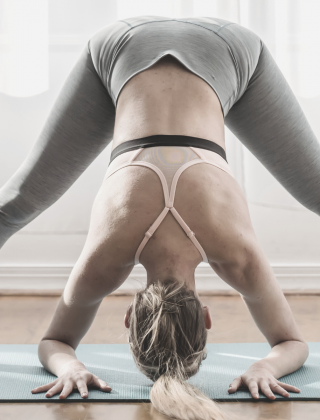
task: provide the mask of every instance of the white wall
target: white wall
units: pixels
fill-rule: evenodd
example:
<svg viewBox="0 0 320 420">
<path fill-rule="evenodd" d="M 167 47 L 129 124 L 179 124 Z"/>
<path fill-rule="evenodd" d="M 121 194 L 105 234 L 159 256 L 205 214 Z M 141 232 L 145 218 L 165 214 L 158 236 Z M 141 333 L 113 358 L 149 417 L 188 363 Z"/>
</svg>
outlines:
<svg viewBox="0 0 320 420">
<path fill-rule="evenodd" d="M 86 42 L 95 31 L 117 18 L 117 0 L 49 0 L 49 90 L 36 96 L 21 98 L 0 94 L 0 185 L 3 185 L 19 166 L 37 138 L 61 87 Z M 252 221 L 259 240 L 271 264 L 275 266 L 289 267 L 288 272 L 297 265 L 305 266 L 307 272 L 312 267 L 319 267 L 311 273 L 315 280 L 320 281 L 320 218 L 297 203 L 247 150 L 228 132 L 227 137 L 227 152 L 230 163 L 247 196 Z M 89 222 L 91 207 L 106 170 L 110 151 L 106 149 L 61 199 L 35 220 L 10 239 L 0 252 L 0 266 L 5 267 L 3 276 L 8 276 L 8 267 L 29 265 L 50 267 L 59 266 L 71 267 L 78 258 L 84 243 Z M 298 98 L 316 134 L 320 140 L 320 95 Z M 256 29 L 273 50 L 276 42 L 271 33 L 272 28 L 265 23 L 263 10 L 254 11 L 256 3 L 247 1 L 246 5 L 252 8 L 247 24 L 251 19 Z M 239 5 L 242 1 L 222 2 L 213 1 L 208 3 L 198 0 L 196 8 L 188 7 L 199 15 L 206 15 L 204 7 L 219 6 L 223 13 L 231 13 L 229 9 L 221 9 L 222 5 Z M 320 39 L 318 37 L 315 52 L 319 56 Z M 304 281 L 302 275 L 301 280 L 301 288 Z M 234 16 L 242 15 L 237 12 Z"/>
</svg>

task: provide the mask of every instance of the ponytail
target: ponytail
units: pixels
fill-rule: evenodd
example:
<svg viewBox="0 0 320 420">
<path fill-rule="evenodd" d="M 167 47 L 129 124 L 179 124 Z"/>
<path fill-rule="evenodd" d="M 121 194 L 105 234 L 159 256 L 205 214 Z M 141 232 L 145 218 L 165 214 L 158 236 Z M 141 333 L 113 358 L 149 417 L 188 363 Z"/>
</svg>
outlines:
<svg viewBox="0 0 320 420">
<path fill-rule="evenodd" d="M 165 373 L 158 378 L 151 389 L 150 399 L 155 409 L 156 409 L 161 413 L 176 419 L 187 420 L 224 420 L 225 418 L 222 412 L 217 404 L 206 396 L 199 390 L 187 382 L 183 381 L 176 376 L 172 376 L 170 373 Z"/>
<path fill-rule="evenodd" d="M 138 369 L 154 382 L 150 397 L 154 407 L 161 413 L 179 420 L 221 420 L 225 419 L 218 405 L 190 384 L 186 380 L 197 373 L 202 362 L 206 357 L 206 347 L 207 331 L 205 325 L 201 303 L 192 291 L 183 284 L 171 279 L 164 282 L 156 282 L 136 294 L 132 306 L 129 330 L 129 341 L 131 352 Z M 228 419 L 233 416 L 228 415 Z"/>
</svg>

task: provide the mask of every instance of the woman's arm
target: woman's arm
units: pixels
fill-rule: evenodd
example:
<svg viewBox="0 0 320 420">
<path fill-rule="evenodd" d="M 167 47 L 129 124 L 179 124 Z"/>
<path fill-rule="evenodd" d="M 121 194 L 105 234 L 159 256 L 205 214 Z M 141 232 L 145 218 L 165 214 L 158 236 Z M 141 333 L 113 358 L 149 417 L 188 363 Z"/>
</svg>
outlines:
<svg viewBox="0 0 320 420">
<path fill-rule="evenodd" d="M 270 267 L 270 274 L 269 281 L 257 288 L 257 294 L 254 292 L 255 288 L 253 285 L 250 293 L 251 297 L 247 296 L 242 296 L 257 325 L 261 331 L 266 337 L 272 348 L 269 354 L 264 358 L 252 364 L 247 372 L 234 380 L 229 389 L 229 393 L 236 392 L 240 386 L 248 387 L 253 397 L 259 399 L 259 388 L 269 399 L 275 399 L 274 392 L 286 397 L 290 396 L 287 391 L 296 392 L 300 392 L 299 388 L 278 381 L 278 379 L 295 371 L 301 367 L 308 357 L 309 351 L 307 343 L 304 340 L 296 325 L 290 308 Z M 268 283 L 272 286 L 272 290 L 268 287 Z M 266 293 L 265 297 L 262 293 Z"/>
<path fill-rule="evenodd" d="M 38 350 L 39 359 L 43 366 L 50 372 L 59 377 L 60 372 L 69 364 L 77 361 L 75 350 L 79 343 L 90 327 L 93 321 L 102 299 L 94 303 L 87 303 L 83 301 L 73 302 L 68 301 L 66 297 L 69 294 L 65 291 L 59 302 L 50 325 L 39 345 Z"/>
<path fill-rule="evenodd" d="M 271 350 L 267 357 L 253 364 L 257 367 L 267 368 L 272 374 L 277 379 L 295 371 L 301 367 L 308 357 L 309 351 L 307 343 L 303 341 L 295 341 L 285 341 L 274 346 Z"/>
<path fill-rule="evenodd" d="M 82 362 L 77 360 L 75 350 L 78 344 L 89 328 L 101 303 L 101 299 L 94 303 L 90 302 L 88 303 L 83 300 L 72 302 L 68 297 L 68 286 L 59 302 L 52 321 L 49 328 L 40 342 L 38 349 L 39 360 L 46 369 L 58 377 L 55 381 L 31 390 L 32 394 L 46 391 L 46 397 L 50 397 L 60 392 L 60 399 L 64 399 L 71 393 L 74 388 L 77 388 L 84 399 L 88 396 L 88 385 L 92 385 L 98 387 L 103 391 L 110 392 L 111 388 L 103 381 L 88 371 Z"/>
<path fill-rule="evenodd" d="M 55 381 L 32 390 L 33 393 L 47 391 L 46 396 L 49 397 L 60 392 L 60 398 L 66 398 L 72 391 L 76 387 L 84 398 L 88 396 L 88 385 L 99 387 L 103 391 L 110 392 L 111 388 L 103 381 L 88 371 L 82 362 L 77 360 L 75 350 L 83 337 L 91 326 L 103 298 L 119 286 L 128 277 L 132 267 L 121 268 L 119 263 L 111 251 L 103 258 L 104 264 L 99 264 L 95 253 L 89 257 L 86 246 L 84 251 L 73 269 L 63 294 L 59 302 L 50 325 L 39 345 L 38 352 L 40 361 L 47 370 L 58 377 Z"/>
<path fill-rule="evenodd" d="M 258 295 L 251 291 L 251 297 L 247 296 L 242 297 L 261 332 L 264 334 L 272 348 L 269 355 L 260 361 L 255 363 L 255 366 L 261 366 L 268 369 L 274 377 L 278 378 L 293 372 L 301 367 L 308 357 L 309 351 L 308 346 L 298 328 L 294 320 L 292 312 L 274 275 L 270 267 L 269 285 L 261 285 Z"/>
<path fill-rule="evenodd" d="M 285 397 L 289 397 L 288 391 L 300 393 L 300 391 L 297 387 L 278 381 L 277 379 L 300 368 L 305 361 L 308 355 L 308 347 L 305 342 L 291 341 L 286 341 L 273 347 L 267 357 L 252 364 L 248 370 L 242 375 L 234 379 L 228 390 L 229 393 L 235 393 L 240 387 L 244 387 L 248 388 L 253 397 L 259 399 L 259 388 L 269 399 L 275 399 L 274 392 L 279 394 Z"/>
<path fill-rule="evenodd" d="M 288 397 L 287 391 L 300 392 L 297 388 L 281 383 L 277 379 L 293 372 L 300 368 L 308 357 L 308 346 L 304 339 L 295 322 L 292 312 L 269 263 L 255 237 L 247 235 L 249 239 L 245 246 L 246 251 L 244 260 L 239 269 L 229 268 L 216 265 L 214 267 L 217 272 L 223 279 L 240 293 L 257 326 L 269 342 L 271 350 L 267 357 L 254 363 L 245 374 L 235 379 L 229 389 L 229 393 L 233 393 L 241 386 L 247 386 L 255 398 L 259 397 L 258 392 L 259 388 L 269 398 L 274 399 L 273 391 Z"/>
<path fill-rule="evenodd" d="M 136 220 L 137 209 L 144 201 L 139 194 L 128 194 L 132 187 L 122 175 L 115 174 L 103 182 L 97 195 L 92 210 L 88 235 L 84 248 L 72 272 L 54 315 L 53 319 L 39 346 L 39 358 L 46 369 L 60 377 L 60 373 L 69 380 L 65 373 L 65 369 L 73 375 L 72 370 L 75 366 L 82 370 L 81 363 L 77 361 L 74 351 L 92 323 L 102 299 L 118 288 L 128 277 L 134 266 L 134 256 L 137 249 L 149 222 L 148 218 L 142 218 L 140 222 Z M 137 174 L 127 177 L 131 183 L 136 181 Z M 149 218 L 153 217 L 152 213 Z M 59 392 L 56 387 L 55 391 Z"/>
<path fill-rule="evenodd" d="M 247 286 L 247 290 L 242 292 L 242 298 L 251 314 L 257 326 L 267 339 L 272 348 L 268 356 L 258 363 L 269 369 L 275 377 L 279 378 L 293 372 L 302 366 L 308 356 L 308 346 L 297 326 L 290 307 L 270 266 L 259 247 L 260 257 L 258 261 L 248 265 L 246 275 L 249 282 Z"/>
<path fill-rule="evenodd" d="M 46 397 L 50 397 L 60 392 L 59 399 L 65 399 L 76 387 L 83 398 L 88 397 L 88 386 L 95 386 L 106 392 L 110 392 L 111 388 L 108 384 L 87 370 L 83 363 L 77 360 L 74 350 L 72 347 L 64 343 L 54 340 L 42 340 L 39 346 L 39 356 L 42 363 L 47 370 L 55 374 L 58 378 L 54 381 L 48 384 L 36 388 L 31 391 L 33 393 L 37 393 L 46 391 Z"/>
<path fill-rule="evenodd" d="M 38 349 L 38 353 L 39 359 L 42 364 L 46 370 L 52 373 L 58 377 L 66 367 L 74 363 L 82 364 L 77 358 L 74 349 L 69 345 L 60 341 L 54 340 L 42 339 L 39 345 Z"/>
</svg>

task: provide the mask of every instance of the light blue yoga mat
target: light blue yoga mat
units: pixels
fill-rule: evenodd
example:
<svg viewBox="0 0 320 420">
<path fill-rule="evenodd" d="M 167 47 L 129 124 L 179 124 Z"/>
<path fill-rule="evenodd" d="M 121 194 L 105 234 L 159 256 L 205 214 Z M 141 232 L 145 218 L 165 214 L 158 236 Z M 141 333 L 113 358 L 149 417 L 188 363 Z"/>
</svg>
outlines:
<svg viewBox="0 0 320 420">
<path fill-rule="evenodd" d="M 98 401 L 109 401 L 148 402 L 152 382 L 139 372 L 134 363 L 127 344 L 84 344 L 79 346 L 76 352 L 78 359 L 84 363 L 89 370 L 107 382 L 112 388 L 112 393 L 106 393 L 93 389 L 89 389 L 89 395 L 88 399 L 82 399 L 78 392 L 74 392 L 65 400 L 59 400 L 57 395 L 49 399 L 45 397 L 45 393 L 39 394 L 31 394 L 31 389 L 53 381 L 55 377 L 47 372 L 39 362 L 37 354 L 37 345 L 0 345 L 0 402 L 27 402 Z M 241 390 L 230 396 L 227 391 L 230 384 L 234 378 L 245 372 L 252 363 L 266 356 L 270 349 L 269 345 L 264 343 L 248 343 L 242 344 L 235 343 L 231 344 L 207 344 L 208 358 L 202 363 L 199 373 L 188 380 L 211 398 L 218 401 L 253 401 L 248 391 Z M 320 400 L 320 343 L 309 343 L 310 349 L 310 356 L 304 365 L 297 371 L 281 379 L 282 381 L 293 385 L 302 390 L 300 394 L 290 393 L 290 398 L 275 397 L 279 400 Z M 267 398 L 260 393 L 261 400 Z"/>
</svg>

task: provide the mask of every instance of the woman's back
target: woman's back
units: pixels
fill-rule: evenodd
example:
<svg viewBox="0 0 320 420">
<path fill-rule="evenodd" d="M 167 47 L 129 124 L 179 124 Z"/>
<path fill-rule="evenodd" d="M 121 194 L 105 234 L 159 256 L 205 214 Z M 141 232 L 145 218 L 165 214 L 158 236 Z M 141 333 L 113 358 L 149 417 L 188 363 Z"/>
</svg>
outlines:
<svg viewBox="0 0 320 420">
<path fill-rule="evenodd" d="M 126 83 L 119 96 L 117 103 L 113 144 L 113 148 L 125 141 L 157 134 L 194 136 L 213 141 L 225 148 L 223 115 L 218 97 L 213 89 L 202 79 L 190 71 L 171 55 L 166 55 L 148 69 L 137 74 Z"/>
<path fill-rule="evenodd" d="M 220 102 L 214 90 L 202 79 L 188 70 L 172 56 L 167 55 L 151 67 L 131 78 L 121 90 L 117 103 L 113 145 L 113 150 L 125 141 L 160 134 L 193 136 L 213 141 L 225 150 L 224 121 Z M 137 262 L 137 250 L 141 253 L 139 260 L 153 277 L 155 266 L 160 267 L 163 276 L 166 262 L 172 260 L 184 267 L 194 269 L 202 260 L 206 261 L 171 212 L 166 215 L 150 239 L 141 247 L 141 242 L 166 205 L 162 186 L 158 175 L 149 168 L 137 165 L 122 169 L 109 176 L 116 167 L 126 161 L 127 157 L 121 154 L 111 164 L 93 210 L 103 208 L 103 215 L 92 216 L 92 220 L 106 220 L 108 224 L 108 235 L 112 235 L 111 244 L 117 244 L 114 249 L 121 249 L 125 259 L 118 263 L 127 264 Z M 232 175 L 228 165 L 218 154 L 204 149 L 205 158 L 211 155 L 211 160 L 219 159 L 216 167 L 208 164 L 194 165 L 186 169 L 179 178 L 175 196 L 174 207 L 195 236 L 210 263 L 226 261 L 233 256 L 233 250 L 239 247 L 238 237 L 245 237 L 252 228 L 248 223 L 248 210 L 240 187 Z M 181 149 L 173 147 L 166 152 L 172 166 L 172 156 L 181 154 Z M 100 227 L 95 232 L 93 242 L 97 243 Z M 180 165 L 173 167 L 172 177 Z M 141 156 L 147 153 L 149 149 L 145 149 Z M 154 264 L 155 255 L 158 263 Z"/>
</svg>

